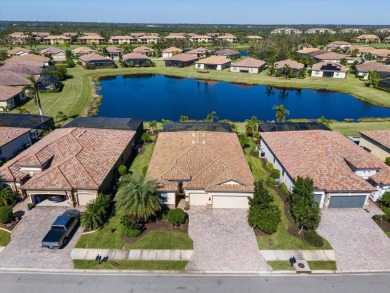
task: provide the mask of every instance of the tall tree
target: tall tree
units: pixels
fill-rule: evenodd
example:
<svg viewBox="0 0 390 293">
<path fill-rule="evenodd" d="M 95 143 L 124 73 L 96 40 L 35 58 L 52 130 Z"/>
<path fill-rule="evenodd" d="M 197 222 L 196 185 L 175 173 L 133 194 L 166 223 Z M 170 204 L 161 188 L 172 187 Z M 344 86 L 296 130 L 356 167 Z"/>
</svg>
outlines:
<svg viewBox="0 0 390 293">
<path fill-rule="evenodd" d="M 259 126 L 260 122 L 260 121 L 256 116 L 252 116 L 251 119 L 246 119 L 245 122 L 246 122 L 245 127 L 246 134 L 249 136 L 254 136 L 258 131 Z"/>
<path fill-rule="evenodd" d="M 372 86 L 376 87 L 380 84 L 379 83 L 380 78 L 378 73 L 375 69 L 374 71 L 369 71 L 368 86 L 372 85 Z"/>
<path fill-rule="evenodd" d="M 218 119 L 218 117 L 215 111 L 213 111 L 207 115 L 206 120 L 209 122 L 214 122 L 214 120 Z"/>
<path fill-rule="evenodd" d="M 288 115 L 290 114 L 289 110 L 286 109 L 282 103 L 281 105 L 277 105 L 273 106 L 273 109 L 276 110 L 276 118 L 277 122 L 284 122 L 286 117 L 286 115 Z"/>
<path fill-rule="evenodd" d="M 32 93 L 34 97 L 34 103 L 38 105 L 40 115 L 43 116 L 43 112 L 39 95 L 39 91 L 37 83 L 33 75 L 27 78 L 30 80 L 31 84 L 27 86 L 24 88 Z"/>
</svg>

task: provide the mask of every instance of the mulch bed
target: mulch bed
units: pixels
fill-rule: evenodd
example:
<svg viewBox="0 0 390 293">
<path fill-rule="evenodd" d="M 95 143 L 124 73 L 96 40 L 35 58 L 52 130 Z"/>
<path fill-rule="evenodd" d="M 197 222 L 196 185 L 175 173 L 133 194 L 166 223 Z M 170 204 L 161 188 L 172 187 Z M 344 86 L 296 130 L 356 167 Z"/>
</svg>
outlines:
<svg viewBox="0 0 390 293">
<path fill-rule="evenodd" d="M 380 228 L 385 232 L 390 232 L 390 222 L 384 221 L 375 221 Z"/>
<path fill-rule="evenodd" d="M 0 223 L 0 227 L 9 231 L 12 232 L 14 228 L 15 228 L 19 221 L 13 221 L 13 222 L 6 224 L 4 224 Z"/>
</svg>

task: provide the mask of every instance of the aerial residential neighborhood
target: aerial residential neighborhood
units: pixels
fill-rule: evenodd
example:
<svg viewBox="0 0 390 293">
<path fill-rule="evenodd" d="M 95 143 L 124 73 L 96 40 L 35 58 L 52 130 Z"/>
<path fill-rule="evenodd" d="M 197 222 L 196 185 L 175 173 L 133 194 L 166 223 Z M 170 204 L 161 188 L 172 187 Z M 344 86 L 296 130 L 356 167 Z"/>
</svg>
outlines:
<svg viewBox="0 0 390 293">
<path fill-rule="evenodd" d="M 385 15 L 390 3 L 380 0 L 375 17 L 366 13 L 362 0 L 352 14 L 347 1 L 339 0 L 337 12 L 325 11 L 319 3 L 307 4 L 307 0 L 256 3 L 244 0 L 240 3 L 201 0 L 196 5 L 173 0 L 166 7 L 156 0 L 129 4 L 121 0 L 104 5 L 98 1 L 78 1 L 67 8 L 63 2 L 49 7 L 36 0 L 36 6 L 23 0 L 23 12 L 11 1 L 5 0 L 0 10 L 0 281 L 6 292 L 92 291 L 145 292 L 173 292 L 180 290 L 203 292 L 297 292 L 303 288 L 305 292 L 380 292 L 388 289 L 390 266 L 390 25 Z M 57 12 L 55 17 L 43 14 L 42 6 Z"/>
</svg>

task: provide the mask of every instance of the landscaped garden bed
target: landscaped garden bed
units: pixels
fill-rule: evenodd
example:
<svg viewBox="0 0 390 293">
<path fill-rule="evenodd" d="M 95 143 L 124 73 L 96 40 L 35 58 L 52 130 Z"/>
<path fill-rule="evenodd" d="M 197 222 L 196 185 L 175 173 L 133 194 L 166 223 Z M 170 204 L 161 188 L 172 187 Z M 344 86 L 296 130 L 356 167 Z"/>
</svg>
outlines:
<svg viewBox="0 0 390 293">
<path fill-rule="evenodd" d="M 105 270 L 154 270 L 183 271 L 188 263 L 187 261 L 156 261 L 134 260 L 131 261 L 127 260 L 109 260 L 100 264 L 96 261 L 92 260 L 73 260 L 74 269 L 78 269 Z"/>
</svg>

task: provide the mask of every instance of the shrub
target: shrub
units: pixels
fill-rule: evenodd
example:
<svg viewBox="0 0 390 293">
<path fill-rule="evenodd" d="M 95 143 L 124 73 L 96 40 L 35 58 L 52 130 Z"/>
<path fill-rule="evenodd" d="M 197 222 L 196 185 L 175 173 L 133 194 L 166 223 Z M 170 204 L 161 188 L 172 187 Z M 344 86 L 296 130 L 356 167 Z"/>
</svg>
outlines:
<svg viewBox="0 0 390 293">
<path fill-rule="evenodd" d="M 141 140 L 145 142 L 151 142 L 153 141 L 151 137 L 146 133 L 143 133 L 141 137 Z"/>
<path fill-rule="evenodd" d="M 279 179 L 280 177 L 280 170 L 276 169 L 272 169 L 271 173 L 271 177 L 275 179 Z"/>
<path fill-rule="evenodd" d="M 84 228 L 95 230 L 103 225 L 105 221 L 109 215 L 110 201 L 110 196 L 108 195 L 99 194 L 97 198 L 89 203 L 86 207 L 85 212 L 81 213 L 81 224 Z"/>
<path fill-rule="evenodd" d="M 275 186 L 276 185 L 276 181 L 275 178 L 271 177 L 269 179 L 269 183 L 271 186 Z"/>
<path fill-rule="evenodd" d="M 6 187 L 4 187 L 0 189 L 0 206 L 11 206 L 11 207 L 15 206 L 18 201 L 17 197 L 14 196 L 13 192 L 10 188 Z"/>
<path fill-rule="evenodd" d="M 123 227 L 122 235 L 126 237 L 136 237 L 142 234 L 142 227 L 137 220 L 128 216 L 123 216 L 120 221 Z"/>
<path fill-rule="evenodd" d="M 184 208 L 184 210 L 189 210 L 190 208 L 190 203 L 188 202 L 186 202 Z"/>
<path fill-rule="evenodd" d="M 176 209 L 171 209 L 168 213 L 167 219 L 170 224 L 176 226 L 180 226 L 180 224 L 184 224 L 186 220 L 186 216 L 185 212 L 181 209 L 179 208 L 174 208 Z"/>
<path fill-rule="evenodd" d="M 383 195 L 381 201 L 383 206 L 384 205 L 386 207 L 390 207 L 390 192 L 385 192 Z"/>
<path fill-rule="evenodd" d="M 386 214 L 385 214 L 383 215 L 382 216 L 382 220 L 388 222 L 390 221 L 390 215 Z"/>
<path fill-rule="evenodd" d="M 269 170 L 273 170 L 273 164 L 270 162 L 269 161 L 266 165 L 266 166 Z"/>
<path fill-rule="evenodd" d="M 307 242 L 311 245 L 315 247 L 322 247 L 324 244 L 324 239 L 314 230 L 309 230 L 304 232 L 304 237 Z"/>
<path fill-rule="evenodd" d="M 382 219 L 382 215 L 376 214 L 378 215 L 374 215 L 372 218 L 376 221 L 381 221 Z"/>
<path fill-rule="evenodd" d="M 271 205 L 266 209 L 258 207 L 251 208 L 248 214 L 248 222 L 250 226 L 254 228 L 258 228 L 262 231 L 268 234 L 272 234 L 276 232 L 279 224 L 281 220 L 281 213 L 277 206 Z"/>
<path fill-rule="evenodd" d="M 126 166 L 124 165 L 120 165 L 118 168 L 118 173 L 122 176 L 124 176 L 127 172 L 128 170 Z"/>
<path fill-rule="evenodd" d="M 142 169 L 142 174 L 145 176 L 147 172 L 148 168 L 148 166 L 144 166 Z"/>
<path fill-rule="evenodd" d="M 259 157 L 259 150 L 257 149 L 252 149 L 251 151 L 251 155 L 255 157 Z"/>
<path fill-rule="evenodd" d="M 390 166 L 390 157 L 388 157 L 385 159 L 385 163 L 389 166 Z"/>
<path fill-rule="evenodd" d="M 283 183 L 280 183 L 279 187 L 283 194 L 287 197 L 289 196 L 290 192 L 288 189 L 288 188 L 286 184 L 282 182 Z"/>
<path fill-rule="evenodd" d="M 382 207 L 383 212 L 386 214 L 390 215 L 390 207 Z"/>
<path fill-rule="evenodd" d="M 0 223 L 1 223 L 5 224 L 13 221 L 14 220 L 14 216 L 12 210 L 12 208 L 8 206 L 1 206 L 0 209 Z"/>
<path fill-rule="evenodd" d="M 244 134 L 239 134 L 239 141 L 241 145 L 242 148 L 244 149 L 249 147 L 250 145 L 250 139 Z"/>
</svg>

